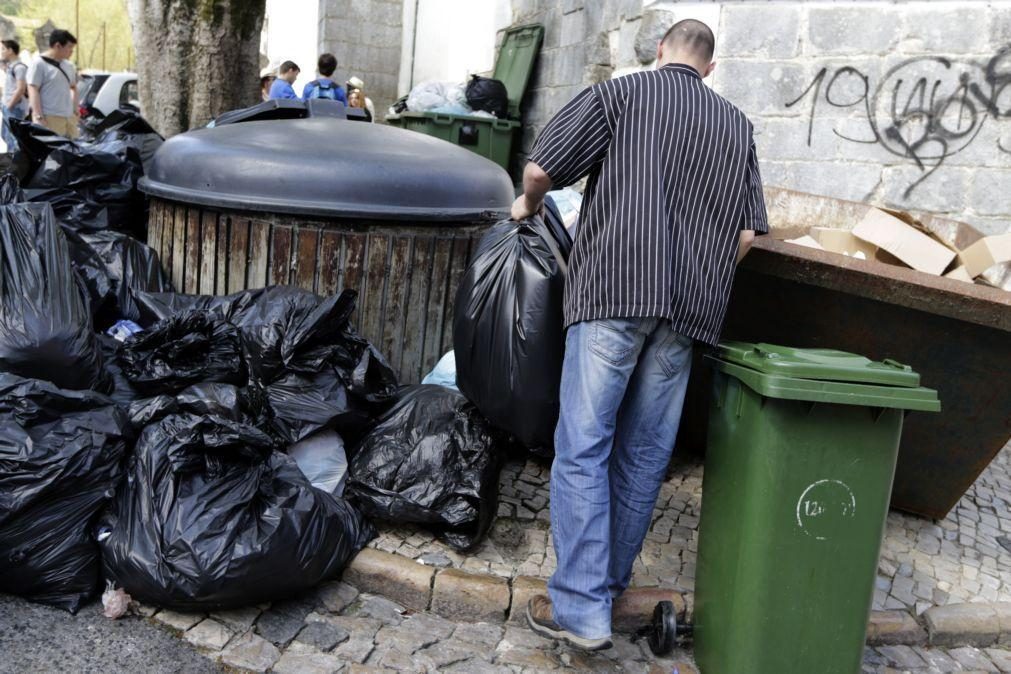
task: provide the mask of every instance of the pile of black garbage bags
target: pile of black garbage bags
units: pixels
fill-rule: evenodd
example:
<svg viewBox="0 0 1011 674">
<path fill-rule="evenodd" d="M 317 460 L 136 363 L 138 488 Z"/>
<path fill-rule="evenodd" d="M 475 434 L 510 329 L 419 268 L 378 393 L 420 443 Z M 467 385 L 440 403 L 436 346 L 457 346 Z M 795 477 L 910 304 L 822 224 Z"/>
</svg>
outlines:
<svg viewBox="0 0 1011 674">
<path fill-rule="evenodd" d="M 457 550 L 471 549 L 483 539 L 495 514 L 504 435 L 455 389 L 431 385 L 401 387 L 385 358 L 354 329 L 355 290 L 325 298 L 301 289 L 277 286 L 220 297 L 175 294 L 154 251 L 143 243 L 147 206 L 136 186 L 146 161 L 162 139 L 136 114 L 107 117 L 89 142 L 74 142 L 28 124 L 13 125 L 21 147 L 12 172 L 0 178 L 0 590 L 76 612 L 107 580 L 148 604 L 185 610 L 227 608 L 283 598 L 336 575 L 376 533 L 369 517 L 428 526 Z"/>
</svg>

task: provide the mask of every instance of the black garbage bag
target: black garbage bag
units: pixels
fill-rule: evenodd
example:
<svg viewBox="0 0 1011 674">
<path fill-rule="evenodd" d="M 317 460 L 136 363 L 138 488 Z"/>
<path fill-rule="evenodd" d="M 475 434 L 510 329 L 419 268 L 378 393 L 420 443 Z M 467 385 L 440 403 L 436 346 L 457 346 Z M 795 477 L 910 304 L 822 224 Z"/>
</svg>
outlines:
<svg viewBox="0 0 1011 674">
<path fill-rule="evenodd" d="M 90 130 L 94 137 L 93 143 L 100 148 L 110 143 L 121 142 L 137 150 L 145 170 L 154 154 L 164 142 L 164 138 L 137 112 L 119 109 L 113 111 Z"/>
<path fill-rule="evenodd" d="M 476 111 L 485 111 L 493 114 L 500 119 L 506 119 L 508 115 L 509 102 L 508 97 L 508 92 L 504 83 L 499 80 L 473 75 L 465 90 L 465 95 L 469 106 Z"/>
<path fill-rule="evenodd" d="M 128 478 L 98 525 L 106 577 L 143 602 L 179 610 L 216 610 L 287 598 L 340 573 L 348 561 L 376 534 L 372 525 L 347 502 L 312 486 L 291 457 L 274 450 L 273 440 L 255 427 L 218 416 L 184 413 L 170 415 L 143 430 L 128 468 Z"/>
<path fill-rule="evenodd" d="M 509 220 L 498 223 L 483 237 L 458 289 L 454 319 L 454 340 L 458 388 L 494 426 L 510 433 L 525 447 L 547 454 L 553 446 L 553 436 L 559 413 L 559 392 L 564 351 L 563 308 L 564 275 L 571 243 L 560 219 L 551 224 L 536 216 L 519 223 Z"/>
<path fill-rule="evenodd" d="M 62 388 L 75 389 L 99 388 L 103 378 L 102 356 L 92 325 L 88 302 L 73 272 L 68 242 L 47 205 L 16 204 L 0 207 L 0 371 L 51 382 Z"/>
<path fill-rule="evenodd" d="M 110 399 L 93 391 L 68 391 L 42 381 L 0 373 L 0 590 L 75 612 L 99 590 L 100 558 L 93 531 L 99 514 L 112 497 L 122 474 L 121 465 L 132 434 L 125 412 Z"/>
<path fill-rule="evenodd" d="M 431 526 L 440 538 L 456 549 L 464 551 L 474 547 L 483 539 L 497 511 L 497 496 L 500 462 L 493 431 L 471 403 L 455 390 L 436 385 L 422 385 L 403 388 L 397 403 L 379 418 L 377 425 L 354 447 L 349 465 L 349 481 L 345 493 L 369 516 L 398 523 L 417 523 Z"/>
<path fill-rule="evenodd" d="M 144 174 L 140 153 L 125 140 L 110 140 L 99 145 L 73 141 L 57 135 L 44 127 L 24 122 L 12 121 L 11 128 L 19 143 L 18 154 L 27 157 L 25 174 L 20 177 L 27 194 L 32 190 L 39 190 L 28 197 L 34 201 L 42 201 L 46 196 L 66 200 L 65 190 L 69 190 L 89 203 L 88 209 L 93 210 L 97 204 L 105 208 L 108 225 L 113 228 L 134 233 L 144 239 L 146 226 L 146 202 L 144 196 L 137 188 L 138 179 Z"/>
<path fill-rule="evenodd" d="M 271 429 L 290 445 L 325 427 L 333 427 L 344 436 L 353 437 L 363 431 L 363 425 L 396 395 L 397 383 L 395 373 L 379 352 L 356 332 L 350 322 L 357 294 L 351 290 L 324 299 L 308 291 L 288 286 L 275 286 L 266 289 L 245 291 L 225 297 L 167 294 L 134 293 L 143 326 L 161 318 L 180 315 L 194 309 L 206 310 L 234 324 L 242 335 L 243 355 L 248 368 L 250 386 L 260 389 L 267 402 Z"/>
<path fill-rule="evenodd" d="M 132 291 L 133 300 L 139 313 L 139 319 L 134 321 L 145 327 L 149 327 L 164 319 L 194 310 L 209 311 L 230 322 L 234 322 L 240 314 L 246 310 L 265 293 L 267 289 L 252 289 L 226 296 L 198 295 L 168 292 L 156 293 L 140 291 Z"/>
<path fill-rule="evenodd" d="M 144 395 L 151 395 L 176 393 L 195 383 L 210 382 L 244 384 L 246 380 L 246 369 L 242 358 L 239 332 L 234 325 L 206 311 L 197 310 L 169 318 L 127 339 L 119 350 L 120 365 L 132 388 Z"/>
<path fill-rule="evenodd" d="M 133 298 L 136 292 L 165 292 L 171 290 L 171 284 L 162 269 L 157 253 L 151 248 L 129 235 L 111 230 L 89 232 L 79 231 L 65 231 L 69 241 L 75 270 L 82 279 L 88 290 L 95 329 L 104 330 L 122 318 L 138 322 L 142 316 Z"/>
</svg>

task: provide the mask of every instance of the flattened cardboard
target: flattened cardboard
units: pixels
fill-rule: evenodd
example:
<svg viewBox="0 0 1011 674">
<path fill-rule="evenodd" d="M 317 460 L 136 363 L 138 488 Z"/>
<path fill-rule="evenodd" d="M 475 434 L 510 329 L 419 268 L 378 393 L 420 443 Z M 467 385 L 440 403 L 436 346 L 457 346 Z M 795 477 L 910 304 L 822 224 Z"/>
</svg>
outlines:
<svg viewBox="0 0 1011 674">
<path fill-rule="evenodd" d="M 1011 261 L 1011 233 L 985 237 L 960 252 L 958 256 L 960 265 L 964 267 L 967 274 L 973 278 L 980 275 L 993 265 Z"/>
<path fill-rule="evenodd" d="M 794 239 L 786 239 L 785 242 L 808 247 L 820 250 L 824 250 L 824 247 L 816 240 L 810 236 L 805 235 Z"/>
<path fill-rule="evenodd" d="M 873 244 L 896 257 L 907 265 L 917 270 L 936 275 L 942 275 L 957 254 L 918 229 L 877 208 L 869 208 L 861 222 L 854 228 L 853 233 L 856 237 Z"/>
<path fill-rule="evenodd" d="M 874 260 L 877 250 L 875 246 L 860 239 L 853 235 L 852 231 L 839 229 L 816 227 L 811 227 L 809 231 L 811 237 L 818 241 L 825 250 L 863 259 Z"/>
<path fill-rule="evenodd" d="M 973 277 L 968 274 L 965 267 L 960 265 L 951 271 L 943 275 L 947 278 L 973 283 L 974 281 Z"/>
</svg>

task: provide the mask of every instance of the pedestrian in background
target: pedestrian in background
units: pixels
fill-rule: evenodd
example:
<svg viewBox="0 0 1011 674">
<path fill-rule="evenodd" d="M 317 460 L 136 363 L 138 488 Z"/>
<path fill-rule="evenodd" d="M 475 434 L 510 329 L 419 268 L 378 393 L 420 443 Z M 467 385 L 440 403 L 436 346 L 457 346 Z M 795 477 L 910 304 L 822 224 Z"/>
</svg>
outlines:
<svg viewBox="0 0 1011 674">
<path fill-rule="evenodd" d="M 718 344 L 736 265 L 757 233 L 769 230 L 751 124 L 744 114 L 702 82 L 713 71 L 714 33 L 703 23 L 687 19 L 674 25 L 657 45 L 657 70 L 632 74 L 591 86 L 563 107 L 541 133 L 523 175 L 524 194 L 515 201 L 511 214 L 518 221 L 541 211 L 545 194 L 589 176 L 565 283 L 564 322 L 567 329 L 560 392 L 560 409 L 550 481 L 551 527 L 558 565 L 545 594 L 532 597 L 527 606 L 527 622 L 536 633 L 592 651 L 611 647 L 611 602 L 625 591 L 644 540 L 675 443 L 691 366 L 693 343 Z"/>
<path fill-rule="evenodd" d="M 11 131 L 10 124 L 11 119 L 22 121 L 27 117 L 28 111 L 27 84 L 26 79 L 28 66 L 20 60 L 20 44 L 14 40 L 2 40 L 1 44 L 0 55 L 6 67 L 6 73 L 3 97 L 2 124 L 2 136 L 7 148 L 7 152 L 14 152 L 17 148 L 17 142 Z"/>
<path fill-rule="evenodd" d="M 338 63 L 336 57 L 330 53 L 323 53 L 318 60 L 318 78 L 306 84 L 303 90 L 302 100 L 307 101 L 314 98 L 319 98 L 339 101 L 347 105 L 347 99 L 344 89 L 331 78 L 336 70 Z"/>
<path fill-rule="evenodd" d="M 359 89 L 350 89 L 348 95 L 348 107 L 360 109 L 365 113 L 366 118 L 369 122 L 373 122 L 374 120 L 373 116 L 366 106 L 364 93 Z"/>
<path fill-rule="evenodd" d="M 273 70 L 269 67 L 262 70 L 260 75 L 261 101 L 267 101 L 270 97 L 270 88 L 276 77 Z"/>
<path fill-rule="evenodd" d="M 356 76 L 352 76 L 346 83 L 346 89 L 349 93 L 352 89 L 356 89 L 360 91 L 364 102 L 364 107 L 367 111 L 371 121 L 375 121 L 375 112 L 374 105 L 371 99 L 365 95 L 364 89 L 365 83 L 361 79 Z"/>
<path fill-rule="evenodd" d="M 299 100 L 292 86 L 300 72 L 300 68 L 292 61 L 288 60 L 283 62 L 280 66 L 279 71 L 279 75 L 273 82 L 270 89 L 269 99 L 273 100 L 282 99 L 286 99 Z"/>
<path fill-rule="evenodd" d="M 76 138 L 78 134 L 77 89 L 77 72 L 74 64 L 70 61 L 77 43 L 76 37 L 67 30 L 54 29 L 49 38 L 50 48 L 34 58 L 26 76 L 32 121 L 48 128 L 58 134 L 71 139 Z"/>
</svg>

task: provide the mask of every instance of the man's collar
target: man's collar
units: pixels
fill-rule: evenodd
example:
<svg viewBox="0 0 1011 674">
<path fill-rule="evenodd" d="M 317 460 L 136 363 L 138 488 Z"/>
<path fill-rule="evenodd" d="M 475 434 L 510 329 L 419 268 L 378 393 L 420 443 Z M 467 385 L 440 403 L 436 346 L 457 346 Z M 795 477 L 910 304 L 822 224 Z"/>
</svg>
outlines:
<svg viewBox="0 0 1011 674">
<path fill-rule="evenodd" d="M 701 74 L 693 67 L 689 65 L 681 63 L 669 63 L 664 65 L 661 69 L 666 69 L 679 71 L 694 77 L 700 80 L 702 79 Z"/>
</svg>

